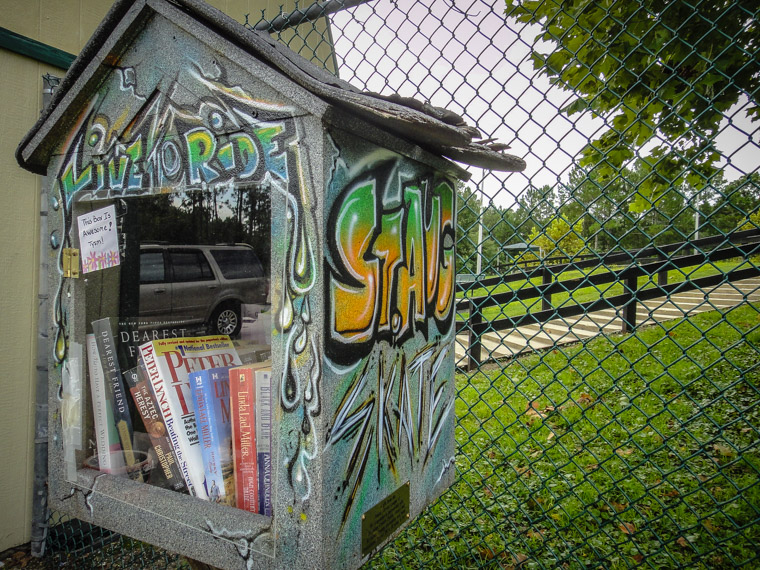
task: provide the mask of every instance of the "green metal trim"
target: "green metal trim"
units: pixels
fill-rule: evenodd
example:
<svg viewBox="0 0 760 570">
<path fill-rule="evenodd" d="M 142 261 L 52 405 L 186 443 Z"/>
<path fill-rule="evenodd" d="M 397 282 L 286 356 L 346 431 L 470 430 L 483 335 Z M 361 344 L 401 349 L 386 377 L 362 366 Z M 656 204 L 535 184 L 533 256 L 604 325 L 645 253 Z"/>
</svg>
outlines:
<svg viewBox="0 0 760 570">
<path fill-rule="evenodd" d="M 31 58 L 41 62 L 46 63 L 65 70 L 68 68 L 77 56 L 11 31 L 7 29 L 0 27 L 0 47 Z"/>
</svg>

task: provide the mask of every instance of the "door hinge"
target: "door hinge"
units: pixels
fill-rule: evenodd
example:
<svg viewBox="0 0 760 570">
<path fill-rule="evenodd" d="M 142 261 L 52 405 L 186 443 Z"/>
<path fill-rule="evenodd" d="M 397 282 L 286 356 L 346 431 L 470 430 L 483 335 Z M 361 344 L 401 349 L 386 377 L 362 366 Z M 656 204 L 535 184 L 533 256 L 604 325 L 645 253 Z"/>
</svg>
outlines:
<svg viewBox="0 0 760 570">
<path fill-rule="evenodd" d="M 75 248 L 63 248 L 63 276 L 66 278 L 79 278 L 80 272 L 80 261 L 79 263 L 80 254 L 79 250 Z"/>
</svg>

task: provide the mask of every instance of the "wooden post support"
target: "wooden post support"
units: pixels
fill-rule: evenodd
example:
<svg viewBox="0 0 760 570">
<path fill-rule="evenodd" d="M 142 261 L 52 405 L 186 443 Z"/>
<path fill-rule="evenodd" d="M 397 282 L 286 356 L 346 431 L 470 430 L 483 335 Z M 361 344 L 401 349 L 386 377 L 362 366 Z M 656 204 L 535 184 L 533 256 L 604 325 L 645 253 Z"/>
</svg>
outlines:
<svg viewBox="0 0 760 570">
<path fill-rule="evenodd" d="M 624 278 L 624 289 L 626 294 L 629 295 L 629 299 L 623 307 L 623 311 L 622 318 L 623 322 L 622 327 L 622 333 L 629 333 L 636 329 L 636 297 L 635 295 L 638 284 L 638 279 L 636 275 L 630 275 Z"/>
<path fill-rule="evenodd" d="M 542 311 L 550 310 L 552 308 L 551 297 L 552 297 L 551 293 L 546 293 L 542 292 Z M 552 282 L 553 274 L 547 267 L 542 267 L 542 285 L 547 285 Z"/>
<path fill-rule="evenodd" d="M 481 324 L 483 321 L 483 316 L 479 308 L 470 300 L 470 310 L 469 323 L 470 327 L 469 334 L 468 357 L 469 358 L 467 367 L 468 371 L 474 370 L 478 368 L 481 362 L 482 354 L 482 344 L 480 341 L 480 336 L 477 332 L 473 330 L 473 325 Z"/>
</svg>

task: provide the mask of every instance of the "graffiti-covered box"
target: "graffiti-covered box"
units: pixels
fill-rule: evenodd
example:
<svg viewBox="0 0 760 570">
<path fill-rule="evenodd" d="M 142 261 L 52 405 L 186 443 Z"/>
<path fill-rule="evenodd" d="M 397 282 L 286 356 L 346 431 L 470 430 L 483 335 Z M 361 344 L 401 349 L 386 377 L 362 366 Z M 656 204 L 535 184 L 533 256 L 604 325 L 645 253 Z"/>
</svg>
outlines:
<svg viewBox="0 0 760 570">
<path fill-rule="evenodd" d="M 452 484 L 454 472 L 454 381 L 455 187 L 467 172 L 413 142 L 415 136 L 435 147 L 464 137 L 462 128 L 407 105 L 358 92 L 196 0 L 118 1 L 62 82 L 49 107 L 19 146 L 17 157 L 22 166 L 45 176 L 50 306 L 49 504 L 53 509 L 222 568 L 356 568 Z"/>
</svg>

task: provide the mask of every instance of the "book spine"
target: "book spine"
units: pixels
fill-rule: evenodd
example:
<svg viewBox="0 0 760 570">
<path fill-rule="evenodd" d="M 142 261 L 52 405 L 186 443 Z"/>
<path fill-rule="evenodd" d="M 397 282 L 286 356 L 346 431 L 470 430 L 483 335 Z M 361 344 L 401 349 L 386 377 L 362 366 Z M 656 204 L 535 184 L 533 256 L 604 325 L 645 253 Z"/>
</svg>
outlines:
<svg viewBox="0 0 760 570">
<path fill-rule="evenodd" d="M 209 375 L 211 382 L 209 400 L 211 404 L 210 408 L 212 424 L 218 444 L 218 453 L 219 469 L 221 473 L 223 482 L 222 487 L 223 492 L 222 503 L 231 506 L 235 506 L 234 464 L 232 459 L 231 436 L 230 398 L 229 379 L 229 368 L 218 368 L 209 370 Z"/>
<path fill-rule="evenodd" d="M 132 427 L 130 413 L 125 389 L 109 319 L 105 318 L 93 321 L 92 326 L 107 386 L 109 390 L 110 401 L 113 408 L 115 421 L 127 465 L 131 466 L 135 464 L 135 459 L 132 447 Z M 138 474 L 139 479 L 143 478 Z"/>
<path fill-rule="evenodd" d="M 121 448 L 111 408 L 106 396 L 106 388 L 99 355 L 95 338 L 93 334 L 87 334 L 86 339 L 89 376 L 93 410 L 98 462 L 99 469 L 103 471 L 110 471 L 121 468 L 124 464 L 116 464 L 120 456 Z"/>
<path fill-rule="evenodd" d="M 237 508 L 252 512 L 258 512 L 258 478 L 255 423 L 254 413 L 255 409 L 255 396 L 253 388 L 253 375 L 250 368 L 232 368 L 230 372 L 230 397 L 235 488 Z"/>
<path fill-rule="evenodd" d="M 190 494 L 198 497 L 198 492 L 194 486 L 185 452 L 187 446 L 183 442 L 183 438 L 180 432 L 184 427 L 176 425 L 183 420 L 180 415 L 175 414 L 170 395 L 170 387 L 161 373 L 154 348 L 151 342 L 140 346 L 140 353 L 151 385 L 158 409 L 161 414 L 184 480 Z"/>
<path fill-rule="evenodd" d="M 148 381 L 143 361 L 140 357 L 138 367 L 126 371 L 124 375 L 137 408 L 143 421 L 146 430 L 151 440 L 166 486 L 177 491 L 182 491 L 186 487 L 168 434 Z"/>
<path fill-rule="evenodd" d="M 255 386 L 256 394 L 255 398 L 256 412 L 256 443 L 258 459 L 258 478 L 259 512 L 264 515 L 272 517 L 272 479 L 271 456 L 271 408 L 272 404 L 271 389 L 271 369 L 255 370 Z"/>
<path fill-rule="evenodd" d="M 212 417 L 212 407 L 210 389 L 210 377 L 207 370 L 190 373 L 189 378 L 193 396 L 193 402 L 196 418 L 196 427 L 199 437 L 205 476 L 205 490 L 209 500 L 213 502 L 221 502 L 223 495 L 222 477 L 219 458 L 219 441 L 216 435 L 215 422 Z"/>
</svg>

